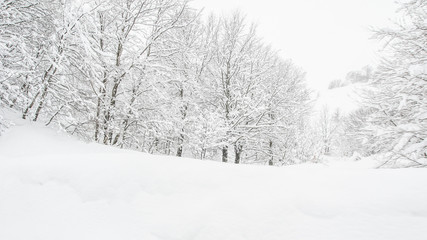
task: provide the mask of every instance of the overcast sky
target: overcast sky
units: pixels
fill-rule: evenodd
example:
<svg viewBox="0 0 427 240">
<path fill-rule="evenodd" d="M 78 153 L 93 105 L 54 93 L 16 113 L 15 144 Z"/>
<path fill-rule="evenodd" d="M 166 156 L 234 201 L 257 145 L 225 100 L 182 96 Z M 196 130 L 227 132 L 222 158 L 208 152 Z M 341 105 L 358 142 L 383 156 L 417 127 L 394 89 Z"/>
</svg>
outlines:
<svg viewBox="0 0 427 240">
<path fill-rule="evenodd" d="M 205 15 L 211 12 L 219 14 L 228 14 L 238 9 L 247 16 L 248 20 L 258 24 L 258 35 L 280 52 L 283 57 L 293 59 L 295 63 L 306 71 L 309 86 L 317 90 L 325 89 L 331 80 L 344 78 L 346 73 L 353 70 L 357 70 L 368 64 L 375 64 L 378 58 L 376 52 L 380 45 L 374 40 L 370 40 L 369 27 L 389 26 L 389 20 L 394 18 L 397 6 L 394 0 L 193 0 L 192 5 L 198 8 L 204 8 Z"/>
</svg>

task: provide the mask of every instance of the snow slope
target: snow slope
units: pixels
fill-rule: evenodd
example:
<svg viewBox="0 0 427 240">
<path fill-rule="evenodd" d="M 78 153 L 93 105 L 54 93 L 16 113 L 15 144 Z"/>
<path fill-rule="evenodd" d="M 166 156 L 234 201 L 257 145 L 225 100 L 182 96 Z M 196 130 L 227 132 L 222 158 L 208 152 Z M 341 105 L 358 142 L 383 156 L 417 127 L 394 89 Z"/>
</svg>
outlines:
<svg viewBox="0 0 427 240">
<path fill-rule="evenodd" d="M 180 239 L 209 240 L 284 240 L 288 239 L 303 240 L 423 240 L 427 239 L 427 169 L 368 169 L 364 164 L 352 163 L 330 166 L 310 164 L 280 168 L 273 167 L 224 164 L 213 162 L 152 155 L 81 142 L 50 129 L 25 122 L 19 122 L 0 137 L 0 240 L 132 240 L 176 240 Z"/>
<path fill-rule="evenodd" d="M 314 108 L 316 112 L 321 112 L 323 107 L 327 107 L 330 112 L 334 113 L 337 109 L 342 113 L 347 114 L 360 108 L 361 104 L 361 99 L 360 95 L 364 88 L 366 88 L 366 84 L 360 83 L 351 84 L 346 86 L 330 89 L 328 89 L 318 92 L 318 96 L 316 100 Z"/>
</svg>

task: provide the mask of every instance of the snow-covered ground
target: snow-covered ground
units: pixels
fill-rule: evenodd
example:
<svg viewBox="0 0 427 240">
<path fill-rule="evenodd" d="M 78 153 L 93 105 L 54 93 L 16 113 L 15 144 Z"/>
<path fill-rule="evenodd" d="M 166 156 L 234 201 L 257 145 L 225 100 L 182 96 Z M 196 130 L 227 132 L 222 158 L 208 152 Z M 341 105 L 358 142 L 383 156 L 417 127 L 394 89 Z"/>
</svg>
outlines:
<svg viewBox="0 0 427 240">
<path fill-rule="evenodd" d="M 223 164 L 216 162 L 150 155 L 133 151 L 127 151 L 92 143 L 85 143 L 45 127 L 26 122 L 19 121 L 0 137 L 0 240 L 7 240 L 155 240 L 273 240 L 423 240 L 427 239 L 427 169 L 372 169 L 373 164 L 364 160 L 356 162 L 331 161 L 327 164 L 308 164 L 281 168 L 275 167 Z"/>
</svg>

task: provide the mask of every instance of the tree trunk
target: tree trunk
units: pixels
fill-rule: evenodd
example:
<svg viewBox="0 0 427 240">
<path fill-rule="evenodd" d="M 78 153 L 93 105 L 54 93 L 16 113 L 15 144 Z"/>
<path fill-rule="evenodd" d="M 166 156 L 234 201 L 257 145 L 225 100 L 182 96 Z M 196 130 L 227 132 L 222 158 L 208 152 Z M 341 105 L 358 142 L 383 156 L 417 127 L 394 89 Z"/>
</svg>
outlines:
<svg viewBox="0 0 427 240">
<path fill-rule="evenodd" d="M 184 127 L 182 127 L 181 132 L 178 138 L 178 147 L 176 156 L 181 157 L 182 155 L 183 150 L 184 134 L 183 134 L 185 130 Z M 187 104 L 183 104 L 180 108 L 182 124 L 185 124 L 185 120 L 187 115 L 187 111 L 188 107 Z M 181 102 L 185 101 L 184 100 L 184 87 L 181 85 L 179 92 L 179 94 Z"/>
<path fill-rule="evenodd" d="M 184 129 L 180 130 L 182 131 L 178 139 L 178 147 L 176 156 L 178 157 L 182 157 L 183 147 L 184 138 L 184 134 L 183 133 Z"/>
<path fill-rule="evenodd" d="M 37 121 L 38 117 L 40 112 L 43 107 L 44 102 L 48 91 L 48 86 L 50 83 L 54 74 L 56 73 L 57 69 L 53 64 L 52 64 L 45 72 L 43 76 L 43 81 L 45 84 L 45 85 L 43 89 L 41 99 L 38 107 L 37 108 L 33 121 Z M 40 93 L 40 91 L 39 91 L 34 98 L 31 104 L 27 107 L 25 111 L 24 110 L 23 118 L 24 120 L 27 116 L 28 112 L 33 106 L 36 100 Z M 54 69 L 53 70 L 52 74 L 49 74 L 52 69 Z"/>
<path fill-rule="evenodd" d="M 109 125 L 108 127 L 109 121 L 109 114 L 108 112 L 110 111 L 107 111 L 104 115 L 104 135 L 103 144 L 108 145 L 109 140 L 108 139 L 108 133 L 109 129 L 108 131 Z"/>
<path fill-rule="evenodd" d="M 95 131 L 94 136 L 95 142 L 98 142 L 98 138 L 100 125 L 100 121 L 101 107 L 101 98 L 98 98 L 97 107 L 95 122 Z"/>
<path fill-rule="evenodd" d="M 178 157 L 182 157 L 183 148 L 182 145 L 180 145 L 177 150 L 177 152 L 176 156 Z"/>
<path fill-rule="evenodd" d="M 222 150 L 222 162 L 227 162 L 228 160 L 228 146 L 224 146 Z"/>
<path fill-rule="evenodd" d="M 234 146 L 235 152 L 235 164 L 239 164 L 241 159 L 241 154 L 243 151 L 243 146 L 239 144 L 237 144 Z"/>
<path fill-rule="evenodd" d="M 167 140 L 166 143 L 166 149 L 164 150 L 166 150 L 165 154 L 168 155 L 170 155 L 171 151 L 171 141 Z"/>
<path fill-rule="evenodd" d="M 103 144 L 108 145 L 109 141 L 109 133 L 110 115 L 110 108 L 108 105 L 108 107 L 104 113 L 103 129 L 104 133 L 103 133 L 104 135 Z"/>
<path fill-rule="evenodd" d="M 103 82 L 102 80 L 103 85 L 100 89 L 100 95 L 98 98 L 97 105 L 97 109 L 95 123 L 95 141 L 98 142 L 99 138 L 100 127 L 101 125 L 100 120 L 101 122 L 100 116 L 101 118 L 101 113 L 104 113 L 105 115 L 105 104 L 103 104 L 106 98 L 106 90 L 107 78 L 107 74 L 104 70 L 103 77 Z"/>
<path fill-rule="evenodd" d="M 35 104 L 36 100 L 40 93 L 39 91 L 34 97 L 32 101 L 28 107 L 27 105 L 27 107 L 23 113 L 22 118 L 25 119 L 26 119 L 27 116 L 29 111 L 33 106 Z"/>
<path fill-rule="evenodd" d="M 202 148 L 201 153 L 201 157 L 200 155 L 201 159 L 202 161 L 205 157 L 206 153 L 206 149 L 204 148 Z"/>
<path fill-rule="evenodd" d="M 103 72 L 103 78 L 102 82 L 103 84 L 99 92 L 100 92 L 100 96 L 98 96 L 97 107 L 96 117 L 95 122 L 95 141 L 98 142 L 99 140 L 99 134 L 101 126 L 100 120 L 101 114 L 105 114 L 105 107 L 106 93 L 107 75 L 106 68 L 107 70 L 106 64 L 103 64 L 104 71 Z M 104 34 L 105 25 L 104 21 L 104 17 L 102 13 L 103 12 L 98 12 L 99 16 L 100 30 L 102 35 L 103 34 Z M 100 48 L 101 52 L 104 52 L 104 39 L 101 37 L 99 41 L 100 45 Z M 101 106 L 103 106 L 102 111 L 101 110 Z"/>
<path fill-rule="evenodd" d="M 41 99 L 35 113 L 33 121 L 37 121 L 38 118 L 41 110 L 43 108 L 45 99 L 47 95 L 48 91 L 48 87 L 46 84 L 45 86 L 42 93 L 41 98 Z"/>
<path fill-rule="evenodd" d="M 269 160 L 268 165 L 272 166 L 274 165 L 274 161 L 272 160 L 274 160 L 273 151 L 273 143 L 271 139 L 269 142 L 269 149 L 270 155 L 271 155 Z"/>
</svg>

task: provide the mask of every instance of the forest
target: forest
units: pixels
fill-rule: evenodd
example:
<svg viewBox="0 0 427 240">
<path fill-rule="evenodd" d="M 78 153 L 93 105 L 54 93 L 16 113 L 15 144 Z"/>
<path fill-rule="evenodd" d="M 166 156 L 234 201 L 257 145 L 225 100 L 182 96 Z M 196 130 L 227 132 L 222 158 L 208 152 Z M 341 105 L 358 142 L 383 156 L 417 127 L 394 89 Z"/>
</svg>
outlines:
<svg viewBox="0 0 427 240">
<path fill-rule="evenodd" d="M 248 164 L 262 164 L 279 166 L 319 161 L 322 155 L 352 156 L 363 157 L 381 154 L 383 161 L 381 167 L 427 167 L 427 0 L 411 0 L 399 5 L 400 18 L 392 28 L 371 29 L 373 37 L 383 44 L 381 64 L 349 73 L 345 81 L 335 81 L 330 84 L 331 89 L 355 82 L 364 86 L 360 95 L 361 107 L 347 115 L 324 109 L 316 119 L 313 108 L 316 100 L 305 80 L 305 72 L 290 59 L 285 58 L 272 46 L 266 44 L 258 33 L 256 25 L 247 20 L 244 13 L 238 11 L 228 16 L 208 15 L 183 0 L 93 0 L 71 1 L 47 0 L 0 0 L 0 107 L 18 111 L 22 118 L 58 128 L 85 141 L 156 154 Z M 0 132 L 4 131 L 12 124 L 0 115 Z"/>
</svg>

